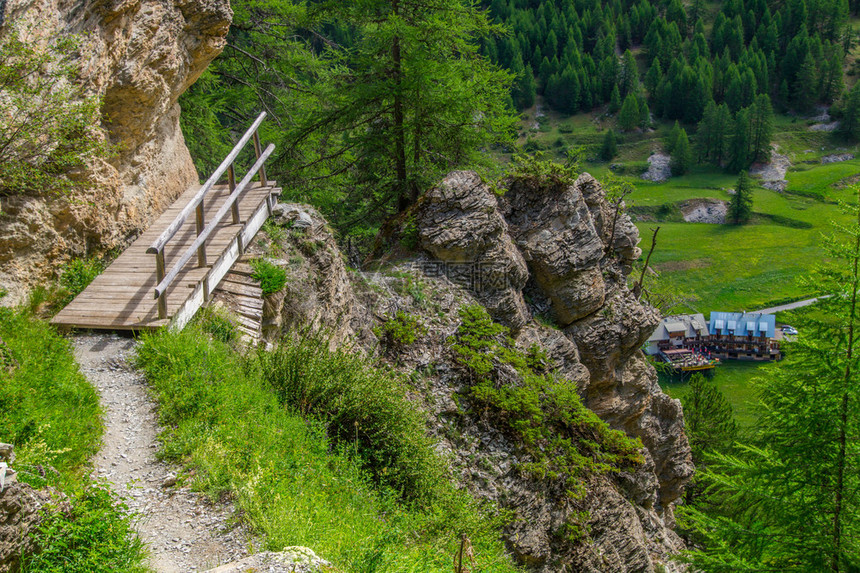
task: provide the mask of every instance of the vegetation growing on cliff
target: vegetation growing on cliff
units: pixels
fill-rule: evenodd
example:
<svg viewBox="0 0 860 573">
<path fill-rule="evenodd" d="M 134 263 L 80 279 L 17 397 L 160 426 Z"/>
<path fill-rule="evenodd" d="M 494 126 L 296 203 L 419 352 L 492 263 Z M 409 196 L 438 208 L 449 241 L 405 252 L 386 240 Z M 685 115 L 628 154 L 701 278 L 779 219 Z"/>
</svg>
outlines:
<svg viewBox="0 0 860 573">
<path fill-rule="evenodd" d="M 73 171 L 93 164 L 94 159 L 106 157 L 109 150 L 97 127 L 100 123 L 99 98 L 85 95 L 83 88 L 76 82 L 77 68 L 75 53 L 79 39 L 73 36 L 61 36 L 43 48 L 27 36 L 33 33 L 12 24 L 6 26 L 0 36 L 0 142 L 0 196 L 22 194 L 48 194 L 70 191 L 76 184 Z"/>
<path fill-rule="evenodd" d="M 472 384 L 467 393 L 477 408 L 487 409 L 500 419 L 505 427 L 516 436 L 532 460 L 522 465 L 521 470 L 541 480 L 564 480 L 570 501 L 582 500 L 587 493 L 588 479 L 602 474 L 635 468 L 643 462 L 641 440 L 627 437 L 623 432 L 611 429 L 581 402 L 574 383 L 547 372 L 547 355 L 538 345 L 532 345 L 526 352 L 516 348 L 508 328 L 492 321 L 485 309 L 479 305 L 471 305 L 460 309 L 461 322 L 451 346 L 455 359 L 468 371 Z M 585 521 L 588 515 L 580 515 L 580 522 L 568 524 L 568 534 L 574 541 L 586 537 Z M 509 368 L 515 372 L 515 377 L 510 377 Z"/>
</svg>

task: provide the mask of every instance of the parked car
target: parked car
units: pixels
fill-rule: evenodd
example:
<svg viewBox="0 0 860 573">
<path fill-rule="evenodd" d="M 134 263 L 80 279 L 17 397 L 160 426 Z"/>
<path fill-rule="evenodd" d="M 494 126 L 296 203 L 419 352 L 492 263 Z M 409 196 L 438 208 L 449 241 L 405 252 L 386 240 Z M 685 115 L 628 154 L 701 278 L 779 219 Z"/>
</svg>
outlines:
<svg viewBox="0 0 860 573">
<path fill-rule="evenodd" d="M 784 325 L 780 328 L 784 334 L 792 335 L 796 335 L 798 334 L 798 330 L 792 326 L 788 325 Z"/>
</svg>

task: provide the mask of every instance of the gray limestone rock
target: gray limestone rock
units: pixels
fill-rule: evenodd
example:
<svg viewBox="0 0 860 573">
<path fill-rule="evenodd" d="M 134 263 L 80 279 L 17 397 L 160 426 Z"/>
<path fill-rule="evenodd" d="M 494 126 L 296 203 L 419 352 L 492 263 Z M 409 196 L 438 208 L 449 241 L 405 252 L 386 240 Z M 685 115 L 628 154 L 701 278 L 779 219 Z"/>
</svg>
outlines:
<svg viewBox="0 0 860 573">
<path fill-rule="evenodd" d="M 471 171 L 458 171 L 450 174 L 438 185 L 426 193 L 417 210 L 418 231 L 421 247 L 437 259 L 445 263 L 445 273 L 452 281 L 469 288 L 495 319 L 517 330 L 526 324 L 530 317 L 521 293 L 528 277 L 525 261 L 509 237 L 507 224 L 499 212 L 497 199 L 476 173 Z"/>
</svg>

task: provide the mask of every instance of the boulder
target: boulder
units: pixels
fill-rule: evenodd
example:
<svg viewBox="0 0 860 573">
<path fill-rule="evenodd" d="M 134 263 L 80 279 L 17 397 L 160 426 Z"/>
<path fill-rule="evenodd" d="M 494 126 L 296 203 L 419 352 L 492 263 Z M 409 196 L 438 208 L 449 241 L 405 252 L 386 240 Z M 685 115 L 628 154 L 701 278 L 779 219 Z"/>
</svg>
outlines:
<svg viewBox="0 0 860 573">
<path fill-rule="evenodd" d="M 35 540 L 31 534 L 41 523 L 45 512 L 56 512 L 69 513 L 72 509 L 64 496 L 51 488 L 37 490 L 28 484 L 15 482 L 0 490 L 0 573 L 17 573 L 23 555 L 33 552 L 36 548 Z"/>
<path fill-rule="evenodd" d="M 247 573 L 251 571 L 262 573 L 308 573 L 320 571 L 334 571 L 330 563 L 319 557 L 310 548 L 294 546 L 296 547 L 286 547 L 282 552 L 261 552 L 243 559 L 208 570 L 206 573 Z"/>
</svg>

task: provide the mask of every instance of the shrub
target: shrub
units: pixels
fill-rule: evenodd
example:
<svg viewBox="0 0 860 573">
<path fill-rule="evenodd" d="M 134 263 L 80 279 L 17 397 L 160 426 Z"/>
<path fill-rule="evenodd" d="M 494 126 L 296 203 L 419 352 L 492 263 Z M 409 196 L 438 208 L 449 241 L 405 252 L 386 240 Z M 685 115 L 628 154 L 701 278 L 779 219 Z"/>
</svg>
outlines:
<svg viewBox="0 0 860 573">
<path fill-rule="evenodd" d="M 286 283 L 287 279 L 286 271 L 282 268 L 265 259 L 256 259 L 249 262 L 253 270 L 252 278 L 260 283 L 264 296 L 278 292 L 283 289 Z"/>
<path fill-rule="evenodd" d="M 74 258 L 60 269 L 59 285 L 68 292 L 65 301 L 62 306 L 66 305 L 86 288 L 105 268 L 104 261 L 96 258 Z"/>
<path fill-rule="evenodd" d="M 72 36 L 62 36 L 46 47 L 23 39 L 21 29 L 11 24 L 0 39 L 0 117 L 5 118 L 0 124 L 0 195 L 32 193 L 42 194 L 67 192 L 77 184 L 68 176 L 71 172 L 98 157 L 108 157 L 109 149 L 97 127 L 100 123 L 99 98 L 85 95 L 83 89 L 75 83 L 77 38 Z"/>
<path fill-rule="evenodd" d="M 427 331 L 426 327 L 420 322 L 416 316 L 408 314 L 402 311 L 397 311 L 395 316 L 385 321 L 382 325 L 375 327 L 373 331 L 382 341 L 388 348 L 399 349 L 414 343 L 418 337 L 425 335 Z"/>
<path fill-rule="evenodd" d="M 533 461 L 522 464 L 521 469 L 539 479 L 565 478 L 569 497 L 577 501 L 585 495 L 585 481 L 589 476 L 634 467 L 642 463 L 641 442 L 611 428 L 581 403 L 575 384 L 550 374 L 541 374 L 547 361 L 546 352 L 534 345 L 524 352 L 516 348 L 507 328 L 493 322 L 484 308 L 479 305 L 471 305 L 460 309 L 461 323 L 451 345 L 455 358 L 469 373 L 473 384 L 469 390 L 469 396 L 480 405 L 493 411 L 496 418 L 520 439 Z M 496 376 L 503 367 L 512 367 L 519 376 L 519 381 L 502 383 Z"/>
<path fill-rule="evenodd" d="M 211 306 L 203 309 L 198 314 L 196 318 L 200 325 L 202 330 L 208 334 L 214 339 L 226 343 L 231 343 L 238 339 L 239 335 L 238 327 L 226 309 L 222 307 L 217 308 Z"/>
<path fill-rule="evenodd" d="M 425 420 L 406 399 L 404 382 L 394 374 L 371 367 L 363 358 L 340 351 L 330 351 L 326 341 L 306 336 L 298 336 L 283 343 L 271 353 L 260 353 L 263 378 L 276 393 L 280 402 L 305 416 L 316 418 L 324 424 L 328 435 L 335 445 L 347 445 L 362 459 L 365 467 L 379 482 L 400 492 L 407 498 L 432 498 L 444 471 L 440 462 L 433 453 L 431 444 L 425 436 Z"/>
<path fill-rule="evenodd" d="M 144 546 L 133 530 L 126 515 L 128 507 L 123 503 L 116 501 L 106 484 L 89 484 L 69 498 L 73 507 L 69 516 L 60 512 L 48 513 L 33 536 L 39 548 L 36 553 L 24 557 L 21 566 L 21 573 L 145 573 L 148 569 L 142 565 L 145 555 Z"/>
</svg>

